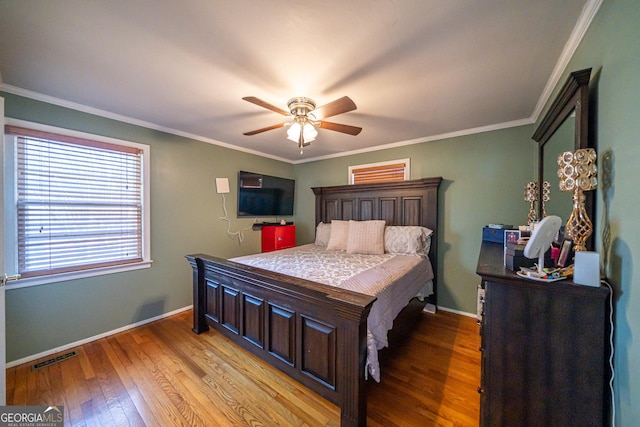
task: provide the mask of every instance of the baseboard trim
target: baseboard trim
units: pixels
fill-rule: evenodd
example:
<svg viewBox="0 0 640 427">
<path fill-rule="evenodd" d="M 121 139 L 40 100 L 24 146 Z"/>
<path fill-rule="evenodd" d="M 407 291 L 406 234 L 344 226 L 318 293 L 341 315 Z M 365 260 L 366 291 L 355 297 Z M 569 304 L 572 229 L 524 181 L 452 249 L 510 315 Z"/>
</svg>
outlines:
<svg viewBox="0 0 640 427">
<path fill-rule="evenodd" d="M 444 311 L 450 312 L 452 313 L 461 315 L 469 317 L 476 318 L 478 314 L 474 313 L 470 313 L 452 309 L 440 306 L 438 306 L 438 309 Z"/>
<path fill-rule="evenodd" d="M 99 339 L 140 326 L 175 315 L 193 308 L 193 304 L 185 307 L 169 312 L 138 322 L 97 335 L 90 337 L 62 346 L 58 347 L 36 354 L 12 361 L 6 363 L 6 367 L 9 368 L 34 361 L 40 358 L 52 355 Z"/>
<path fill-rule="evenodd" d="M 193 304 L 185 307 L 157 316 L 119 328 L 97 335 L 62 346 L 58 347 L 36 354 L 12 361 L 6 363 L 6 367 L 9 368 L 17 366 L 22 364 L 31 362 L 40 358 L 49 356 L 102 338 L 140 326 L 175 315 L 193 308 Z M 469 313 L 441 306 L 436 307 L 440 310 L 474 318 L 476 317 L 476 313 Z"/>
</svg>

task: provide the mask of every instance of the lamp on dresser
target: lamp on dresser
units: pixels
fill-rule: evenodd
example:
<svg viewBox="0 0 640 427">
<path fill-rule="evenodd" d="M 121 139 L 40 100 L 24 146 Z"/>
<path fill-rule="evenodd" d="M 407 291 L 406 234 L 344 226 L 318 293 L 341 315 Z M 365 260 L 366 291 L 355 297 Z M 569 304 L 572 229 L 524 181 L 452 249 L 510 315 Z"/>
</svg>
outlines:
<svg viewBox="0 0 640 427">
<path fill-rule="evenodd" d="M 542 186 L 541 197 L 542 219 L 546 217 L 547 216 L 546 209 L 545 207 L 546 203 L 550 201 L 550 188 L 551 186 L 549 181 L 543 181 Z"/>
<path fill-rule="evenodd" d="M 535 209 L 535 203 L 538 199 L 538 185 L 536 181 L 531 181 L 526 183 L 525 188 L 524 200 L 530 204 L 530 209 L 527 218 L 527 223 L 529 224 L 534 223 L 538 218 Z"/>
<path fill-rule="evenodd" d="M 558 158 L 558 168 L 559 185 L 560 191 L 568 192 L 573 191 L 573 209 L 567 221 L 566 228 L 567 234 L 574 242 L 574 247 L 575 251 L 587 251 L 586 242 L 593 232 L 593 225 L 585 209 L 585 199 L 584 192 L 593 190 L 597 188 L 597 169 L 596 162 L 597 156 L 594 148 L 586 148 L 584 149 L 579 149 L 574 152 L 568 151 L 561 153 Z"/>
</svg>

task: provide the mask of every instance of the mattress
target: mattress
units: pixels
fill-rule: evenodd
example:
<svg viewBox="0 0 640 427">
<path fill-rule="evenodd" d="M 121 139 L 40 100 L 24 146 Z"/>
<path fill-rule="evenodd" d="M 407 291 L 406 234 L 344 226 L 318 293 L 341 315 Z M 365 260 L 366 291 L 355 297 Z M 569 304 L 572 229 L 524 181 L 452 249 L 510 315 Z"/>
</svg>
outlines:
<svg viewBox="0 0 640 427">
<path fill-rule="evenodd" d="M 415 297 L 425 298 L 432 293 L 433 270 L 428 258 L 421 256 L 385 254 L 377 255 L 352 254 L 341 251 L 330 251 L 320 246 L 309 244 L 294 248 L 234 258 L 231 261 L 333 286 L 377 297 L 371 309 L 367 322 L 367 368 L 365 372 L 372 376 L 376 381 L 380 381 L 380 370 L 377 354 L 378 350 L 388 345 L 387 334 L 392 327 L 393 321 L 400 311 Z"/>
</svg>

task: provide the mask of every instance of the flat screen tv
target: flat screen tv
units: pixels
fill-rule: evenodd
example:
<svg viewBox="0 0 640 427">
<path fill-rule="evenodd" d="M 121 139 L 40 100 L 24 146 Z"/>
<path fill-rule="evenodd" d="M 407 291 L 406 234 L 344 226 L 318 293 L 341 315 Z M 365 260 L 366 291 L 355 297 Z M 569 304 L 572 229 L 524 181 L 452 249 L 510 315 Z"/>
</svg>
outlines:
<svg viewBox="0 0 640 427">
<path fill-rule="evenodd" d="M 238 204 L 237 217 L 269 217 L 288 216 L 293 215 L 294 205 L 295 180 L 250 172 L 240 171 L 238 175 Z"/>
</svg>

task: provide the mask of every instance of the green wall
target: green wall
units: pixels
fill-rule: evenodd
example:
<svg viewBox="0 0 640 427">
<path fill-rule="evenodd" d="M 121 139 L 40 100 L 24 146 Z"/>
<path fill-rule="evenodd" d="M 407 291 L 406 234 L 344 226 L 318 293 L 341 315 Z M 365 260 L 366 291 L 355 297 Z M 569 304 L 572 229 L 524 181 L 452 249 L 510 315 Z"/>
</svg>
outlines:
<svg viewBox="0 0 640 427">
<path fill-rule="evenodd" d="M 599 188 L 597 197 L 596 232 L 596 246 L 601 255 L 604 272 L 613 286 L 615 297 L 615 404 L 616 426 L 639 426 L 640 420 L 640 310 L 632 308 L 640 306 L 640 235 L 638 231 L 640 206 L 638 183 L 640 179 L 640 121 L 638 117 L 640 110 L 640 3 L 636 0 L 605 0 L 566 69 L 562 79 L 562 83 L 571 71 L 592 67 L 591 98 L 591 118 L 594 122 L 592 135 L 599 154 Z M 607 190 L 601 187 L 605 153 L 610 153 L 611 187 Z M 610 234 L 610 245 L 604 237 L 608 227 Z"/>
<path fill-rule="evenodd" d="M 481 239 L 481 227 L 489 222 L 524 223 L 529 206 L 523 201 L 523 183 L 534 178 L 535 146 L 530 139 L 534 126 L 525 126 L 333 159 L 294 165 L 279 162 L 31 100 L 4 93 L 7 116 L 149 144 L 152 148 L 152 269 L 7 291 L 7 356 L 9 361 L 35 354 L 191 304 L 190 270 L 183 256 L 188 253 L 203 252 L 226 257 L 259 251 L 259 233 L 248 231 L 243 245 L 226 236 L 226 223 L 217 220 L 222 213 L 220 196 L 215 194 L 214 177 L 229 176 L 231 188 L 236 186 L 236 172 L 241 169 L 294 177 L 297 181 L 296 220 L 299 244 L 314 240 L 314 206 L 311 186 L 346 184 L 348 165 L 411 157 L 411 178 L 443 176 L 439 242 L 440 305 L 464 312 L 475 312 L 476 262 Z M 640 3 L 636 0 L 605 0 L 560 81 L 561 85 L 570 71 L 593 67 L 592 80 L 594 135 L 602 175 L 602 153 L 611 153 L 612 185 L 604 202 L 602 189 L 598 190 L 596 243 L 615 294 L 615 363 L 616 425 L 640 425 L 640 339 L 640 311 L 632 309 L 640 304 L 640 267 L 640 235 L 637 231 L 640 200 L 636 187 L 640 176 L 640 121 L 637 117 L 640 107 Z M 249 226 L 251 221 L 235 219 L 235 193 L 226 198 L 234 230 Z M 610 244 L 602 243 L 606 223 L 611 235 Z"/>
<path fill-rule="evenodd" d="M 217 219 L 223 215 L 222 198 L 215 191 L 215 177 L 229 177 L 231 191 L 227 196 L 226 202 L 233 231 L 251 226 L 251 219 L 235 219 L 237 172 L 241 169 L 293 177 L 292 165 L 141 127 L 103 118 L 5 93 L 0 93 L 5 99 L 5 116 L 147 144 L 151 146 L 151 253 L 154 265 L 148 269 L 18 289 L 8 289 L 6 294 L 7 356 L 9 362 L 49 350 L 191 305 L 191 270 L 184 256 L 190 253 L 207 253 L 225 258 L 258 252 L 260 248 L 259 232 L 247 230 L 243 244 L 226 235 L 227 223 Z"/>
<path fill-rule="evenodd" d="M 223 257 L 236 256 L 260 251 L 259 232 L 246 231 L 243 244 L 226 235 L 226 223 L 218 220 L 223 213 L 221 196 L 215 193 L 214 177 L 229 177 L 231 189 L 235 188 L 237 171 L 242 169 L 296 178 L 296 221 L 299 245 L 314 239 L 314 198 L 310 187 L 346 184 L 348 165 L 403 158 L 411 158 L 411 178 L 442 176 L 439 245 L 440 306 L 468 313 L 475 313 L 477 277 L 475 271 L 483 225 L 493 222 L 520 224 L 525 222 L 528 206 L 522 199 L 524 182 L 532 179 L 532 168 L 521 165 L 530 165 L 535 145 L 531 140 L 532 126 L 525 126 L 322 161 L 292 165 L 36 101 L 4 93 L 7 116 L 151 145 L 151 233 L 153 266 L 149 269 L 7 291 L 7 361 L 16 360 L 159 315 L 191 304 L 190 273 L 184 254 L 201 252 Z M 250 227 L 252 221 L 235 219 L 236 193 L 231 191 L 226 200 L 233 231 Z"/>
<path fill-rule="evenodd" d="M 436 176 L 443 176 L 440 194 L 439 230 L 438 239 L 439 260 L 438 271 L 439 277 L 438 292 L 439 306 L 468 313 L 476 313 L 476 289 L 480 279 L 475 273 L 481 241 L 482 227 L 489 223 L 525 224 L 529 206 L 524 200 L 524 184 L 534 178 L 531 163 L 537 148 L 531 138 L 533 126 L 521 126 L 512 128 L 356 155 L 295 165 L 295 175 L 299 191 L 296 216 L 299 244 L 313 241 L 314 231 L 314 202 L 312 190 L 307 190 L 311 186 L 343 185 L 348 183 L 348 166 L 396 159 L 411 158 L 411 179 Z"/>
<path fill-rule="evenodd" d="M 252 221 L 235 219 L 237 170 L 242 169 L 296 178 L 296 210 L 294 219 L 297 225 L 297 244 L 312 242 L 314 237 L 314 199 L 311 186 L 347 184 L 347 169 L 349 165 L 403 158 L 411 158 L 411 178 L 442 176 L 439 241 L 440 306 L 468 313 L 475 313 L 477 277 L 475 272 L 483 225 L 494 222 L 520 224 L 525 222 L 528 206 L 523 200 L 524 183 L 532 178 L 531 162 L 536 146 L 531 140 L 533 126 L 523 126 L 328 160 L 292 165 L 133 125 L 5 93 L 6 117 L 22 119 L 151 145 L 151 237 L 153 266 L 149 269 L 7 291 L 7 361 L 17 360 L 162 314 L 191 304 L 190 271 L 184 254 L 202 252 L 226 258 L 260 251 L 259 232 L 246 231 L 243 244 L 226 235 L 226 222 L 217 220 L 223 213 L 221 196 L 215 193 L 215 177 L 229 177 L 231 190 L 226 201 L 233 231 L 249 228 Z"/>
</svg>

